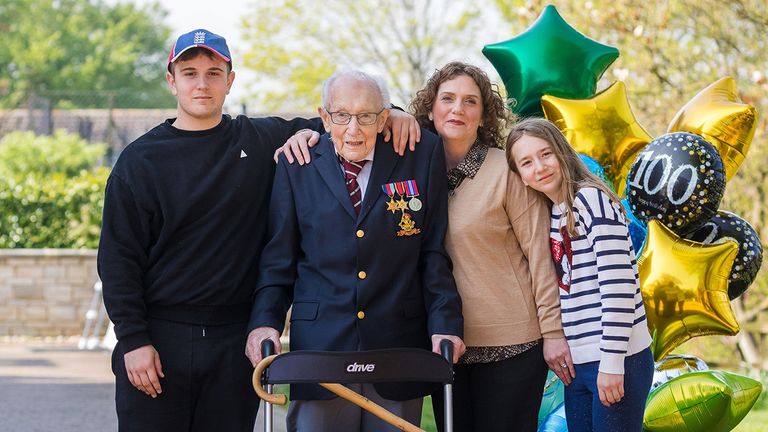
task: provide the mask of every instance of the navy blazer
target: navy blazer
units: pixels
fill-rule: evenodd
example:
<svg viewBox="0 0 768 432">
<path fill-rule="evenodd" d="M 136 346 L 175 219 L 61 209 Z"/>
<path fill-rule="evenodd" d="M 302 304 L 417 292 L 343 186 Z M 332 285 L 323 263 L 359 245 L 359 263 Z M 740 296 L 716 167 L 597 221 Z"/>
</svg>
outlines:
<svg viewBox="0 0 768 432">
<path fill-rule="evenodd" d="M 447 223 L 447 181 L 442 141 L 432 133 L 422 129 L 422 138 L 415 151 L 400 156 L 378 135 L 372 169 L 359 217 L 355 213 L 345 185 L 341 166 L 328 133 L 323 135 L 317 145 L 310 150 L 312 161 L 309 165 L 288 164 L 282 155 L 278 164 L 271 197 L 267 245 L 261 256 L 259 278 L 248 330 L 264 326 L 282 330 L 287 310 L 292 303 L 290 338 L 291 350 L 351 351 L 403 347 L 431 348 L 430 334 L 449 334 L 463 337 L 463 320 L 460 300 L 452 273 L 452 264 L 444 246 Z M 398 237 L 402 212 L 387 211 L 389 198 L 381 185 L 415 179 L 423 206 L 419 211 L 406 210 L 421 233 Z M 411 386 L 376 386 L 381 395 L 391 399 L 409 399 L 428 393 L 428 389 Z M 292 399 L 324 399 L 332 396 L 318 386 L 294 385 L 291 390 Z"/>
</svg>

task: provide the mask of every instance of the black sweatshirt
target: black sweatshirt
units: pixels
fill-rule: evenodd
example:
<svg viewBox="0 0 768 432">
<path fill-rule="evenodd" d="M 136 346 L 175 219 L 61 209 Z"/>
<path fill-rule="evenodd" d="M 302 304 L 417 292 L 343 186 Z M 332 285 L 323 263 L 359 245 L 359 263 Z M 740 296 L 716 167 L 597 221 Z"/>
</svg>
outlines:
<svg viewBox="0 0 768 432">
<path fill-rule="evenodd" d="M 269 201 L 275 166 L 272 157 L 275 149 L 301 128 L 322 129 L 320 120 L 238 117 L 233 119 L 225 114 L 218 126 L 206 131 L 183 131 L 172 126 L 173 118 L 154 128 L 125 148 L 115 165 L 106 185 L 102 231 L 98 254 L 98 271 L 103 283 L 104 302 L 124 353 L 152 343 L 147 328 L 148 317 L 201 325 L 219 325 L 247 321 L 258 271 L 260 253 L 264 245 Z"/>
</svg>

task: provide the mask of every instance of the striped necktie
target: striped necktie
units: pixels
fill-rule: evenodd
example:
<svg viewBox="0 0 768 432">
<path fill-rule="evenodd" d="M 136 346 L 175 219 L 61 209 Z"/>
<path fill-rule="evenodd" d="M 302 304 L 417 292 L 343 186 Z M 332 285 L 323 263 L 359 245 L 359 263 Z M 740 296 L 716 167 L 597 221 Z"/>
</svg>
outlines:
<svg viewBox="0 0 768 432">
<path fill-rule="evenodd" d="M 344 170 L 345 183 L 351 199 L 355 212 L 359 215 L 362 202 L 362 194 L 357 178 L 367 160 L 352 162 L 346 160 L 340 157 L 340 161 Z"/>
</svg>

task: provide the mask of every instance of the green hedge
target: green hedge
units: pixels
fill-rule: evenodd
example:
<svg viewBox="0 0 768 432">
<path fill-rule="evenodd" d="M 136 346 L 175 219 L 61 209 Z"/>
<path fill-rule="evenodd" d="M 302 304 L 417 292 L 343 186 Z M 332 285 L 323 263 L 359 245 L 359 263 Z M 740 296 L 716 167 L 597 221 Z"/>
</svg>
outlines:
<svg viewBox="0 0 768 432">
<path fill-rule="evenodd" d="M 52 136 L 36 136 L 27 132 L 9 134 L 0 143 L 0 248 L 97 248 L 100 232 L 104 187 L 110 169 L 96 166 L 103 157 L 106 146 L 89 144 L 75 135 L 58 132 Z"/>
</svg>

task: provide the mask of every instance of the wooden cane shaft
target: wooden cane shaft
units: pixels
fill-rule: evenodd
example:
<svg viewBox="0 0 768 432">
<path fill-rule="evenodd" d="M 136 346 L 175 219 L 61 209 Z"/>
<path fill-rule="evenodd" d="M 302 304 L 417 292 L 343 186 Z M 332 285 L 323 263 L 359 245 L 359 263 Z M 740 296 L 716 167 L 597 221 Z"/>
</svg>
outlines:
<svg viewBox="0 0 768 432">
<path fill-rule="evenodd" d="M 393 414 L 384 408 L 361 395 L 340 384 L 328 383 L 320 383 L 321 386 L 368 411 L 390 424 L 406 432 L 423 432 L 425 431 L 409 422 Z"/>
</svg>

